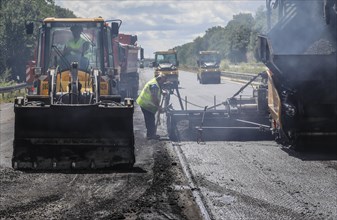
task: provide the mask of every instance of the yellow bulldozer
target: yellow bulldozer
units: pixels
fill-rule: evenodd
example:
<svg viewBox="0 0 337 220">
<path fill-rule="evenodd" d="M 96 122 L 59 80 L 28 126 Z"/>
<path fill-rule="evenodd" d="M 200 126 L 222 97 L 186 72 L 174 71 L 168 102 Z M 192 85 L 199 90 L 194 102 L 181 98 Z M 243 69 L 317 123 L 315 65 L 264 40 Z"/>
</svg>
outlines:
<svg viewBox="0 0 337 220">
<path fill-rule="evenodd" d="M 111 41 L 111 36 L 118 34 L 119 24 L 113 22 L 109 23 L 102 18 L 45 18 L 38 30 L 38 40 L 36 62 L 34 70 L 35 85 L 37 90 L 36 94 L 16 98 L 14 107 L 15 113 L 15 124 L 12 165 L 16 169 L 85 169 L 106 168 L 120 165 L 132 167 L 135 161 L 134 150 L 133 115 L 134 109 L 133 100 L 129 98 L 122 100 L 120 96 L 116 95 L 116 70 L 113 64 L 113 57 Z M 31 35 L 34 31 L 34 23 L 26 23 L 26 33 Z M 73 41 L 78 42 L 82 41 L 82 45 L 76 47 L 69 50 Z M 75 41 L 75 28 L 79 33 L 80 40 Z"/>
</svg>

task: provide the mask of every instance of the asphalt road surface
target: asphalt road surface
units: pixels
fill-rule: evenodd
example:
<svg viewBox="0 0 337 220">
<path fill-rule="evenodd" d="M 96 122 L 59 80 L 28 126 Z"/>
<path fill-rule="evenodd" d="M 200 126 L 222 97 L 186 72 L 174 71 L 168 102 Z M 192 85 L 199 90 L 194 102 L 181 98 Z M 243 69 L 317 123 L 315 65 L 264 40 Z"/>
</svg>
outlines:
<svg viewBox="0 0 337 220">
<path fill-rule="evenodd" d="M 164 115 L 160 118 L 162 122 L 157 132 L 164 137 L 159 141 L 145 139 L 145 128 L 142 114 L 138 106 L 135 107 L 134 122 L 136 153 L 136 164 L 132 170 L 111 170 L 80 172 L 27 172 L 12 170 L 11 165 L 12 143 L 14 135 L 14 115 L 12 103 L 1 104 L 0 119 L 0 219 L 192 219 L 337 219 L 337 196 L 337 157 L 336 150 L 318 146 L 305 152 L 296 152 L 290 148 L 278 145 L 273 141 L 210 141 L 199 144 L 194 141 L 172 142 L 166 138 L 167 134 Z M 181 71 L 179 85 L 182 97 L 187 96 L 187 100 L 198 105 L 187 109 L 197 108 L 220 102 L 234 94 L 242 85 L 224 80 L 218 85 L 200 85 L 196 80 L 196 75 L 185 71 Z M 141 88 L 153 75 L 153 69 L 141 69 Z"/>
</svg>

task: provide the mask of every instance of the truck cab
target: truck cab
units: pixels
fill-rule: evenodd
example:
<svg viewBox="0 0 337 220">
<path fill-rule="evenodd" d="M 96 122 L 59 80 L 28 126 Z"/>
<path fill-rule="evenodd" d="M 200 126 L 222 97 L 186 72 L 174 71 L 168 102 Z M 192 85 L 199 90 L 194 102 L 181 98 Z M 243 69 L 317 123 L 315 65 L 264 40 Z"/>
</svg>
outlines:
<svg viewBox="0 0 337 220">
<path fill-rule="evenodd" d="M 153 66 L 155 69 L 154 75 L 155 77 L 161 74 L 163 74 L 167 76 L 168 81 L 179 84 L 179 80 L 178 79 L 179 73 L 178 69 L 179 63 L 177 59 L 177 54 L 175 50 L 170 50 L 166 51 L 159 51 L 155 52 L 155 61 L 153 62 Z"/>
<path fill-rule="evenodd" d="M 143 56 L 143 48 L 137 45 L 137 39 L 138 41 L 137 35 L 132 35 L 119 33 L 116 37 L 112 39 L 114 45 L 113 48 L 113 52 L 116 58 L 115 61 L 115 66 L 118 66 L 119 74 L 118 91 L 122 98 L 126 97 L 136 99 L 138 95 L 139 83 L 139 73 L 138 68 L 139 60 L 143 61 L 144 57 Z M 139 51 L 140 53 L 140 59 L 139 56 Z"/>
<path fill-rule="evenodd" d="M 197 80 L 202 84 L 207 83 L 215 83 L 219 84 L 221 81 L 221 72 L 219 68 L 220 60 L 220 55 L 218 51 L 200 51 L 199 54 L 197 62 L 198 68 Z"/>
</svg>

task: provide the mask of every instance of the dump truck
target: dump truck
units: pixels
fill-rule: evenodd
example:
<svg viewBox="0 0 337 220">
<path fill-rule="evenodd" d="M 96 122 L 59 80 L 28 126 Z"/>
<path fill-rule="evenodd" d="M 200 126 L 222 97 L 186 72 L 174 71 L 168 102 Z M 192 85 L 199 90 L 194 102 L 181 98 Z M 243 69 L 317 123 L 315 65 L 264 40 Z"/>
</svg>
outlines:
<svg viewBox="0 0 337 220">
<path fill-rule="evenodd" d="M 142 61 L 144 58 L 143 52 L 143 48 L 137 45 L 137 35 L 121 34 L 120 32 L 117 37 L 113 38 L 113 50 L 115 58 L 115 66 L 118 66 L 119 72 L 119 77 L 118 90 L 120 95 L 124 98 L 126 97 L 135 99 L 138 95 L 139 83 L 138 60 Z M 139 51 L 140 53 L 140 60 L 139 57 Z"/>
<path fill-rule="evenodd" d="M 36 94 L 28 95 L 24 97 L 17 97 L 14 104 L 15 120 L 12 165 L 14 169 L 37 169 L 41 170 L 58 169 L 93 169 L 110 168 L 116 166 L 123 166 L 132 167 L 135 161 L 134 148 L 133 117 L 134 109 L 133 100 L 128 98 L 122 100 L 116 92 L 116 70 L 113 64 L 113 54 L 111 44 L 112 35 L 117 35 L 119 26 L 112 22 L 110 27 L 103 18 L 45 18 L 38 32 L 37 58 L 34 70 L 35 83 L 37 87 Z M 67 44 L 73 38 L 72 29 L 79 29 L 83 44 L 80 50 L 65 54 Z M 26 33 L 33 34 L 35 24 L 30 22 L 26 26 Z"/>
<path fill-rule="evenodd" d="M 337 68 L 336 43 L 337 39 L 336 12 L 336 1 L 326 0 L 297 1 L 293 0 L 284 0 L 272 5 L 271 1 L 267 1 L 269 31 L 264 35 L 259 36 L 260 48 L 260 58 L 268 68 L 268 105 L 271 116 L 272 132 L 280 143 L 291 145 L 298 149 L 304 149 L 308 146 L 317 144 L 321 146 L 332 145 L 336 146 L 337 97 L 336 82 Z M 272 13 L 276 13 L 278 20 L 272 24 Z"/>
<path fill-rule="evenodd" d="M 168 81 L 178 85 L 179 83 L 179 78 L 178 80 L 179 73 L 178 69 L 179 65 L 179 62 L 177 58 L 177 53 L 176 51 L 171 49 L 172 50 L 164 51 L 158 51 L 154 53 L 155 55 L 155 60 L 153 63 L 153 67 L 155 68 L 154 75 L 155 77 L 161 74 L 163 74 L 167 76 Z"/>
<path fill-rule="evenodd" d="M 200 83 L 201 84 L 210 83 L 214 83 L 219 84 L 221 81 L 221 72 L 219 67 L 220 63 L 220 55 L 218 51 L 200 51 L 198 55 L 198 59 L 197 62 L 198 68 L 197 79 Z"/>
</svg>

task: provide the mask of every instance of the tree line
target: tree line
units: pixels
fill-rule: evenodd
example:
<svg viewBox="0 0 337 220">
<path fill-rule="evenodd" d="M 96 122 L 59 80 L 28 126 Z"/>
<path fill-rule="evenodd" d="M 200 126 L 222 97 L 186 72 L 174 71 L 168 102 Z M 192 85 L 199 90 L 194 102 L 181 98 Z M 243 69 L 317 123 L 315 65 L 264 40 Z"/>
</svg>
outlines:
<svg viewBox="0 0 337 220">
<path fill-rule="evenodd" d="M 27 61 L 33 57 L 34 50 L 37 39 L 37 30 L 33 36 L 25 34 L 25 23 L 29 20 L 41 21 L 47 17 L 76 17 L 74 13 L 69 10 L 56 5 L 54 0 L 0 0 L 0 82 L 5 81 L 13 80 L 21 82 L 25 81 L 25 70 Z M 266 32 L 266 13 L 263 6 L 256 11 L 255 16 L 249 13 L 241 13 L 233 16 L 233 19 L 229 21 L 225 27 L 219 26 L 209 28 L 202 37 L 198 37 L 191 42 L 174 48 L 178 53 L 179 62 L 183 65 L 192 66 L 196 66 L 197 55 L 199 51 L 206 50 L 215 50 L 220 51 L 221 59 L 225 59 L 233 63 L 247 62 L 253 59 L 257 56 L 257 34 Z"/>
<path fill-rule="evenodd" d="M 47 17 L 76 17 L 73 12 L 69 10 L 56 5 L 55 4 L 54 0 L 0 0 L 0 77 L 0 81 L 6 81 L 13 80 L 21 82 L 25 81 L 25 70 L 27 61 L 33 57 L 34 49 L 37 38 L 37 31 L 35 31 L 35 35 L 32 36 L 25 33 L 25 24 L 28 20 L 41 21 Z"/>
<path fill-rule="evenodd" d="M 198 37 L 191 42 L 174 48 L 177 52 L 179 61 L 182 65 L 191 66 L 196 66 L 197 56 L 199 51 L 214 50 L 219 51 L 222 60 L 225 59 L 232 63 L 237 63 L 251 61 L 257 59 L 257 38 L 258 34 L 265 33 L 267 28 L 266 12 L 263 6 L 256 10 L 255 17 L 250 13 L 241 13 L 233 16 L 233 19 L 229 21 L 225 27 L 219 26 L 209 28 L 202 37 Z"/>
</svg>

